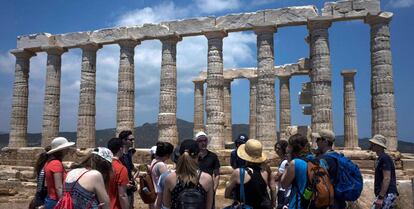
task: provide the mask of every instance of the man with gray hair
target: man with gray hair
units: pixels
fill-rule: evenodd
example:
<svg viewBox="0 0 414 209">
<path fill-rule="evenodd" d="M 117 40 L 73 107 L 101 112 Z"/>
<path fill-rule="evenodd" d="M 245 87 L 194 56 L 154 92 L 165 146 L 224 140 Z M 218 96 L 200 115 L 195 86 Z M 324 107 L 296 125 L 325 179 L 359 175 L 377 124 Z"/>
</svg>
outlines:
<svg viewBox="0 0 414 209">
<path fill-rule="evenodd" d="M 370 144 L 370 150 L 374 151 L 378 157 L 375 164 L 374 192 L 376 199 L 373 204 L 373 208 L 378 209 L 390 209 L 394 208 L 394 204 L 398 194 L 396 183 L 395 166 L 393 160 L 384 150 L 387 149 L 386 142 L 386 138 L 383 136 L 378 134 L 369 140 Z"/>
</svg>

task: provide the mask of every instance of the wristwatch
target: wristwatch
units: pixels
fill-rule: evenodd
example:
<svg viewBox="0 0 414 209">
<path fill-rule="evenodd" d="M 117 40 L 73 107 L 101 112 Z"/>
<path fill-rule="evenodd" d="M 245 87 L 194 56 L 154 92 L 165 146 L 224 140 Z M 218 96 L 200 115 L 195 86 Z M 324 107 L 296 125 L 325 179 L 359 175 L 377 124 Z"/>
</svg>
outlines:
<svg viewBox="0 0 414 209">
<path fill-rule="evenodd" d="M 378 195 L 377 199 L 381 199 L 380 200 L 384 199 L 384 197 L 382 195 Z"/>
</svg>

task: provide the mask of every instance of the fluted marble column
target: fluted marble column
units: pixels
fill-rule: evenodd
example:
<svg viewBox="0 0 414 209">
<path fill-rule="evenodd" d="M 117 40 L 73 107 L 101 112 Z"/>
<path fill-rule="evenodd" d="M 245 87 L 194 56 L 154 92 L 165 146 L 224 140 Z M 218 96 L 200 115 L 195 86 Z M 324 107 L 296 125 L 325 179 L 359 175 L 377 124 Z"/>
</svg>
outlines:
<svg viewBox="0 0 414 209">
<path fill-rule="evenodd" d="M 159 111 L 158 120 L 158 124 L 159 134 L 158 141 L 162 141 L 172 143 L 175 147 L 178 143 L 178 135 L 176 118 L 177 104 L 177 79 L 176 56 L 176 50 L 177 42 L 181 40 L 181 38 L 176 36 L 172 36 L 161 39 L 162 45 L 162 58 L 161 67 L 160 90 Z"/>
<path fill-rule="evenodd" d="M 224 82 L 224 112 L 225 116 L 224 129 L 224 143 L 227 144 L 231 144 L 233 140 L 232 133 L 232 106 L 231 99 L 232 101 L 231 94 L 231 85 L 232 79 L 225 79 Z"/>
<path fill-rule="evenodd" d="M 93 43 L 88 43 L 79 47 L 82 49 L 82 66 L 81 73 L 80 94 L 78 115 L 77 132 L 77 148 L 90 148 L 95 147 L 96 142 L 95 135 L 96 133 L 95 124 L 96 104 L 95 106 L 96 94 L 96 58 L 97 50 L 101 47 L 97 44 Z"/>
<path fill-rule="evenodd" d="M 206 106 L 207 120 L 206 129 L 207 133 L 211 139 L 209 146 L 210 149 L 216 149 L 216 150 L 224 148 L 224 125 L 223 98 L 223 56 L 222 52 L 223 42 L 223 38 L 227 36 L 227 33 L 223 31 L 216 31 L 212 32 L 208 32 L 204 35 L 208 38 L 208 54 L 207 77 L 206 102 Z"/>
<path fill-rule="evenodd" d="M 29 82 L 30 60 L 31 56 L 36 56 L 36 54 L 32 52 L 25 50 L 16 49 L 9 52 L 16 57 L 15 72 L 15 78 L 13 88 L 12 111 L 11 109 L 10 129 L 9 142 L 8 147 L 16 148 L 21 147 L 27 147 L 27 142 L 28 106 Z"/>
<path fill-rule="evenodd" d="M 193 132 L 194 136 L 197 132 L 204 131 L 204 81 L 193 81 L 194 83 L 194 127 Z"/>
<path fill-rule="evenodd" d="M 310 42 L 311 75 L 312 107 L 312 132 L 316 132 L 322 129 L 326 129 L 333 130 L 332 103 L 331 80 L 332 80 L 331 71 L 330 54 L 328 30 L 331 25 L 331 20 L 319 19 L 315 19 L 308 21 L 308 26 Z"/>
<path fill-rule="evenodd" d="M 371 39 L 371 93 L 372 123 L 372 135 L 381 134 L 387 138 L 387 147 L 389 151 L 393 151 L 397 150 L 398 142 L 396 124 L 396 113 L 395 106 L 392 62 L 392 58 L 390 42 L 390 30 L 389 25 L 392 18 L 393 14 L 388 12 L 383 12 L 376 16 L 368 16 L 365 21 L 370 25 Z"/>
<path fill-rule="evenodd" d="M 274 56 L 274 39 L 273 39 L 276 28 L 274 27 L 259 27 L 254 29 L 257 36 L 257 89 L 256 112 L 257 121 L 256 132 L 256 139 L 262 142 L 264 149 L 270 149 L 273 147 L 276 140 L 276 115 L 275 92 L 274 81 L 275 83 Z"/>
<path fill-rule="evenodd" d="M 249 137 L 255 139 L 256 139 L 256 120 L 257 122 L 256 113 L 256 103 L 257 93 L 256 95 L 257 89 L 256 90 L 257 81 L 257 77 L 252 77 L 254 78 L 249 78 L 249 85 L 250 83 L 249 94 Z"/>
<path fill-rule="evenodd" d="M 136 40 L 122 40 L 118 42 L 120 49 L 120 58 L 118 76 L 118 82 L 117 105 L 117 117 L 116 136 L 124 130 L 131 130 L 134 134 L 135 122 L 135 80 L 134 73 L 135 69 L 134 62 L 135 48 L 140 42 Z"/>
<path fill-rule="evenodd" d="M 42 147 L 48 146 L 54 138 L 59 135 L 60 119 L 60 99 L 61 67 L 61 55 L 68 50 L 59 47 L 46 47 L 42 49 L 47 52 L 47 63 L 45 91 L 43 113 L 43 120 L 42 139 L 41 143 Z"/>
<path fill-rule="evenodd" d="M 288 76 L 279 76 L 279 85 L 280 97 L 279 106 L 280 116 L 279 125 L 280 135 L 280 139 L 284 140 L 288 140 L 287 139 L 285 132 L 287 127 L 291 125 L 291 112 L 290 91 L 290 81 L 291 75 L 286 75 Z"/>
<path fill-rule="evenodd" d="M 350 149 L 358 149 L 358 135 L 356 105 L 354 77 L 357 70 L 344 70 L 340 73 L 343 77 L 343 83 L 344 87 L 343 90 L 343 94 L 344 102 L 343 100 L 344 110 L 344 144 L 345 148 Z"/>
</svg>

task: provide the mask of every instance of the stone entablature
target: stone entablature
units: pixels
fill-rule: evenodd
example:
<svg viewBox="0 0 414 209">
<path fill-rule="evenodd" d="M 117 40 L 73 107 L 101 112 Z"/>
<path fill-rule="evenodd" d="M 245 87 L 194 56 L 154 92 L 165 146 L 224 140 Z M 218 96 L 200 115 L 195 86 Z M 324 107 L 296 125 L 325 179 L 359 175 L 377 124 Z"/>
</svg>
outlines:
<svg viewBox="0 0 414 209">
<path fill-rule="evenodd" d="M 146 24 L 139 26 L 108 28 L 99 30 L 52 35 L 48 33 L 42 33 L 20 36 L 17 39 L 17 48 L 23 49 L 29 49 L 34 52 L 42 51 L 41 47 L 52 46 L 58 46 L 68 48 L 77 48 L 82 44 L 88 42 L 92 42 L 103 45 L 117 43 L 118 41 L 127 39 L 144 40 L 159 39 L 166 36 L 177 35 L 182 37 L 202 35 L 210 31 L 224 31 L 233 32 L 251 30 L 257 26 L 274 26 L 279 28 L 287 26 L 306 25 L 308 20 L 320 16 L 328 17 L 331 21 L 340 21 L 358 19 L 364 19 L 368 14 L 375 15 L 380 12 L 380 1 L 376 0 L 362 0 L 360 1 L 350 0 L 334 2 L 326 2 L 322 10 L 322 14 L 319 15 L 316 7 L 312 5 L 306 6 L 287 7 L 283 8 L 263 10 L 256 12 L 233 14 L 217 17 L 202 17 L 190 19 L 162 22 L 158 24 Z"/>
</svg>

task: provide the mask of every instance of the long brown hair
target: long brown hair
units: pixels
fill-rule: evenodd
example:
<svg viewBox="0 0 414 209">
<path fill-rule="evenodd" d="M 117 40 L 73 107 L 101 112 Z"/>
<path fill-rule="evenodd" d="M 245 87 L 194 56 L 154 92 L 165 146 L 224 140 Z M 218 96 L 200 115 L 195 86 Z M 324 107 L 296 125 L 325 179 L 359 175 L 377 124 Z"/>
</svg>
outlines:
<svg viewBox="0 0 414 209">
<path fill-rule="evenodd" d="M 310 154 L 310 145 L 306 137 L 300 134 L 295 134 L 291 136 L 288 141 L 288 145 L 291 147 L 291 155 L 292 159 L 294 158 L 303 157 L 309 154 Z"/>
<path fill-rule="evenodd" d="M 104 181 L 105 185 L 108 186 L 109 180 L 112 173 L 112 164 L 108 161 L 97 155 L 92 153 L 90 153 L 78 163 L 76 163 L 70 168 L 82 168 L 93 169 L 98 171 L 102 174 Z"/>
<path fill-rule="evenodd" d="M 37 177 L 47 161 L 49 156 L 47 153 L 50 149 L 51 151 L 51 147 L 50 145 L 46 147 L 45 146 L 45 151 L 39 154 L 38 155 L 37 160 L 34 167 L 34 173 L 35 177 Z"/>
</svg>

